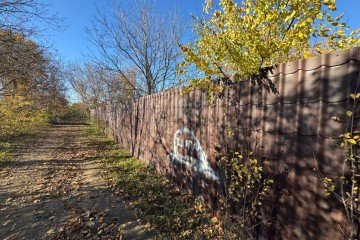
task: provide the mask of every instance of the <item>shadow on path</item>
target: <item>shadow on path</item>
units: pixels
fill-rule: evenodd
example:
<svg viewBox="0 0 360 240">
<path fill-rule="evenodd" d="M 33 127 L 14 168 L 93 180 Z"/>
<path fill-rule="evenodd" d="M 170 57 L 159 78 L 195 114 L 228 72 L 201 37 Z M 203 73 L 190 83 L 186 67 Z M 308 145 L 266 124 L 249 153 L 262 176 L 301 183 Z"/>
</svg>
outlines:
<svg viewBox="0 0 360 240">
<path fill-rule="evenodd" d="M 149 239 L 151 235 L 148 226 L 140 223 L 130 211 L 126 209 L 120 197 L 115 196 L 111 188 L 101 176 L 101 169 L 99 165 L 102 153 L 99 148 L 86 142 L 85 132 L 89 125 L 57 125 L 35 137 L 27 139 L 20 144 L 14 143 L 12 151 L 16 151 L 16 158 L 12 161 L 7 163 L 0 168 L 0 239 L 119 239 L 121 235 L 126 239 Z"/>
</svg>

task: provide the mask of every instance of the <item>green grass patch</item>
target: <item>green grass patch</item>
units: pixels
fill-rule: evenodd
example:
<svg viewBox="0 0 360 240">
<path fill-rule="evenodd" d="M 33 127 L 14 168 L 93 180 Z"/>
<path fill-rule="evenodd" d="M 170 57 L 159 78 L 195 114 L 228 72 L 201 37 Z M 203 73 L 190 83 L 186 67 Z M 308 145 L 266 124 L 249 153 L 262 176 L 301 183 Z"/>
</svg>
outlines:
<svg viewBox="0 0 360 240">
<path fill-rule="evenodd" d="M 114 143 L 103 145 L 104 142 L 109 141 L 100 130 L 96 130 L 96 125 L 92 124 L 86 134 L 90 144 L 97 144 L 103 147 L 103 160 L 102 164 L 103 168 L 107 170 L 107 178 L 114 186 L 119 195 L 136 214 L 136 215 L 150 224 L 156 232 L 156 239 L 216 239 L 220 234 L 220 225 L 217 219 L 211 217 L 211 211 L 203 205 L 200 201 L 184 190 L 180 190 L 170 181 L 166 177 L 161 175 L 153 168 L 147 165 L 140 160 L 131 156 L 128 151 L 118 148 Z"/>
</svg>

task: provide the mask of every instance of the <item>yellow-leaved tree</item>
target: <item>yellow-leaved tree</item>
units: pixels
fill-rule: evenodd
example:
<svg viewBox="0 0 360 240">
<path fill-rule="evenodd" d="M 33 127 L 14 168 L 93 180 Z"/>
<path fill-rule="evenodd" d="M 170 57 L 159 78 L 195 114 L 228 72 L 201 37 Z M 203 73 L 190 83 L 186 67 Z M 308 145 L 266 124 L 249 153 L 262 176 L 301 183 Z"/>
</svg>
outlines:
<svg viewBox="0 0 360 240">
<path fill-rule="evenodd" d="M 280 63 L 346 49 L 360 45 L 360 29 L 352 30 L 342 21 L 344 14 L 336 16 L 336 0 L 206 0 L 204 10 L 206 16 L 204 19 L 196 18 L 195 31 L 198 37 L 193 41 L 185 45 L 181 45 L 181 49 L 184 55 L 184 60 L 179 67 L 180 74 L 184 74 L 195 69 L 199 72 L 198 76 L 192 79 L 187 90 L 204 89 L 212 96 L 223 95 L 224 91 L 234 83 L 250 79 L 253 84 L 258 86 L 260 90 L 277 91 L 267 76 L 269 70 Z M 220 209 L 225 209 L 223 229 L 230 239 L 256 239 L 263 238 L 266 234 L 262 231 L 265 221 L 277 221 L 265 214 L 265 208 L 261 208 L 268 190 L 272 187 L 273 180 L 267 177 L 262 171 L 264 165 L 260 159 L 256 159 L 256 146 L 252 149 L 247 149 L 243 145 L 238 154 L 228 153 L 223 156 L 218 164 L 221 171 L 224 192 L 220 199 Z M 351 228 L 350 239 L 359 239 L 359 232 L 358 204 L 359 198 L 358 183 L 354 177 L 358 171 L 352 170 L 354 174 L 350 178 L 352 185 L 344 192 L 342 188 L 340 195 L 350 197 L 339 197 L 344 204 Z M 345 150 L 351 162 L 351 168 L 355 166 L 355 155 L 352 150 L 357 146 L 358 134 L 354 135 L 354 131 L 350 131 L 344 135 L 344 142 L 348 144 Z M 333 193 L 335 189 L 330 178 L 325 178 L 324 182 L 329 192 Z M 242 212 L 236 216 L 227 217 L 229 212 L 232 214 L 238 210 Z M 346 114 L 353 117 L 354 109 Z M 343 176 L 342 183 L 350 179 Z M 351 97 L 357 101 L 357 93 Z"/>
<path fill-rule="evenodd" d="M 24 98 L 20 96 L 17 96 L 13 98 L 7 98 L 1 99 L 0 104 L 0 120 L 1 124 L 0 129 L 0 141 L 7 137 L 12 136 L 15 134 L 27 134 L 35 132 L 40 129 L 47 125 L 47 116 L 46 111 L 41 109 L 37 106 L 31 101 Z M 1 151 L 1 144 L 0 149 Z"/>
<path fill-rule="evenodd" d="M 195 66 L 200 73 L 198 77 L 191 80 L 189 90 L 203 88 L 207 89 L 209 93 L 217 93 L 223 91 L 224 85 L 216 84 L 216 79 L 229 79 L 233 82 L 240 81 L 244 78 L 251 78 L 253 83 L 258 85 L 260 89 L 265 88 L 271 90 L 271 83 L 261 75 L 266 75 L 267 67 L 273 66 L 280 63 L 301 58 L 308 58 L 318 54 L 322 54 L 337 50 L 344 50 L 360 44 L 360 33 L 359 29 L 351 31 L 347 25 L 342 22 L 343 15 L 333 17 L 336 6 L 335 0 L 241 0 L 219 0 L 215 2 L 211 0 L 206 0 L 204 10 L 208 17 L 204 19 L 197 18 L 195 28 L 198 38 L 193 42 L 181 46 L 185 59 L 178 72 L 183 73 Z"/>
</svg>

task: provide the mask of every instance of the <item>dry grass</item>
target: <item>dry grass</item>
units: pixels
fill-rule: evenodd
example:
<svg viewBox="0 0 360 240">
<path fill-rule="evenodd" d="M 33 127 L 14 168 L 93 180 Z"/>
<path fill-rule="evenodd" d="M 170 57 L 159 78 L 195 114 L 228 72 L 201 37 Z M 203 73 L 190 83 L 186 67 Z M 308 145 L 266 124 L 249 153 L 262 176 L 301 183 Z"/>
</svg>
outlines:
<svg viewBox="0 0 360 240">
<path fill-rule="evenodd" d="M 183 190 L 179 190 L 174 184 L 151 167 L 147 166 L 140 160 L 133 157 L 125 150 L 117 147 L 114 142 L 110 141 L 94 124 L 89 129 L 87 136 L 91 139 L 90 143 L 102 147 L 104 152 L 103 163 L 103 167 L 107 173 L 107 178 L 113 186 L 116 193 L 126 202 L 128 207 L 136 213 L 140 217 L 149 223 L 157 234 L 156 235 L 158 239 L 217 239 L 220 234 L 220 229 L 218 220 L 211 217 L 211 211 L 202 205 L 200 201 Z"/>
</svg>

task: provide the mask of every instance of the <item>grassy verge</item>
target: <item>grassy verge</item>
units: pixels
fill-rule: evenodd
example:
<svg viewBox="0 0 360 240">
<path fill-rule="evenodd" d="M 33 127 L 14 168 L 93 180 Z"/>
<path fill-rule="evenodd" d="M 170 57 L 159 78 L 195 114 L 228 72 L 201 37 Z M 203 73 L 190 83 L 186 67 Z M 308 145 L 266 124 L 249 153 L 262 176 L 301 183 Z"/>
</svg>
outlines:
<svg viewBox="0 0 360 240">
<path fill-rule="evenodd" d="M 210 210 L 203 206 L 199 200 L 195 198 L 185 191 L 178 189 L 174 184 L 138 159 L 131 156 L 126 150 L 118 148 L 115 143 L 104 136 L 94 123 L 88 127 L 87 136 L 88 144 L 95 146 L 103 153 L 102 166 L 106 170 L 108 180 L 113 184 L 115 191 L 125 202 L 137 216 L 151 225 L 156 233 L 157 239 L 216 239 L 220 234 L 219 222 L 216 218 L 212 218 Z"/>
</svg>

